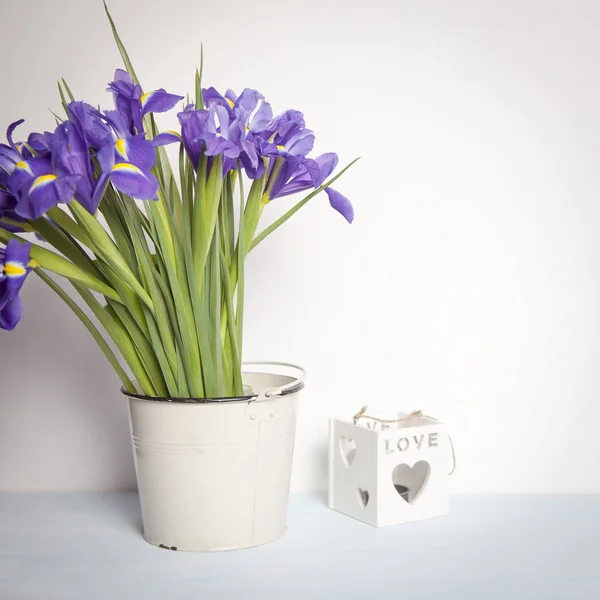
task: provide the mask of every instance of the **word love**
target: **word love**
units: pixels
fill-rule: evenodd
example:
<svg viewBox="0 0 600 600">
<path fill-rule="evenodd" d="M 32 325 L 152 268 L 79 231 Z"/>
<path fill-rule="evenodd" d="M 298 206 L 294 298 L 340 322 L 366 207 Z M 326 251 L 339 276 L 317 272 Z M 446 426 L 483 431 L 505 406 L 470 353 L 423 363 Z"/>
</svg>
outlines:
<svg viewBox="0 0 600 600">
<path fill-rule="evenodd" d="M 419 451 L 424 445 L 427 447 L 435 447 L 439 445 L 439 436 L 437 432 L 432 432 L 428 434 L 415 435 L 399 438 L 395 444 L 392 440 L 385 440 L 385 453 L 393 453 L 397 451 L 404 452 L 408 450 L 412 447 L 415 447 Z"/>
</svg>

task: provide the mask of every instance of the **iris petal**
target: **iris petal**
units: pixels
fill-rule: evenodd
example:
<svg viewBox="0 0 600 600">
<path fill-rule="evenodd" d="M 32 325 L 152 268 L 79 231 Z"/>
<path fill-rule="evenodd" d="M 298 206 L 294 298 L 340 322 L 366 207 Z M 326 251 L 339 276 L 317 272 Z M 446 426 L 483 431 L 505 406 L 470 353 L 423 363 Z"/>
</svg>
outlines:
<svg viewBox="0 0 600 600">
<path fill-rule="evenodd" d="M 27 266 L 29 262 L 31 245 L 29 242 L 24 242 L 14 239 L 8 242 L 5 249 L 0 250 L 0 328 L 12 330 L 20 320 L 22 312 L 22 307 L 18 295 L 30 270 Z"/>
<path fill-rule="evenodd" d="M 183 96 L 176 95 L 167 93 L 164 89 L 159 89 L 147 93 L 141 96 L 142 115 L 149 113 L 159 113 L 166 112 L 175 107 L 177 103 L 183 100 Z"/>
<path fill-rule="evenodd" d="M 329 198 L 330 205 L 346 219 L 350 224 L 354 219 L 354 210 L 352 205 L 348 199 L 340 193 L 331 188 L 324 188 Z"/>
<path fill-rule="evenodd" d="M 11 148 L 15 151 L 18 151 L 17 147 L 13 141 L 12 136 L 12 135 L 14 131 L 18 126 L 24 122 L 24 118 L 19 120 L 9 125 L 6 136 L 9 144 Z"/>
<path fill-rule="evenodd" d="M 15 296 L 6 303 L 4 307 L 0 309 L 0 328 L 9 331 L 13 331 L 22 318 L 23 308 L 22 302 L 19 296 Z"/>
<path fill-rule="evenodd" d="M 70 119 L 79 129 L 83 135 L 87 144 L 96 150 L 102 147 L 113 139 L 110 129 L 102 120 L 99 112 L 92 106 L 83 102 L 75 101 L 67 105 Z"/>
<path fill-rule="evenodd" d="M 142 200 L 156 199 L 158 190 L 158 182 L 154 175 L 150 173 L 145 173 L 140 169 L 134 165 L 127 163 L 117 163 L 112 168 L 110 175 L 110 179 L 118 190 L 132 197 Z"/>
<path fill-rule="evenodd" d="M 182 136 L 178 133 L 172 130 L 168 130 L 157 135 L 151 142 L 153 146 L 160 146 L 167 145 L 173 143 L 182 142 Z"/>
<path fill-rule="evenodd" d="M 119 138 L 115 144 L 115 149 L 119 160 L 123 162 L 135 165 L 144 171 L 148 171 L 155 165 L 156 159 L 155 149 L 151 142 L 145 139 L 144 133 L 139 135 L 126 138 Z"/>
</svg>

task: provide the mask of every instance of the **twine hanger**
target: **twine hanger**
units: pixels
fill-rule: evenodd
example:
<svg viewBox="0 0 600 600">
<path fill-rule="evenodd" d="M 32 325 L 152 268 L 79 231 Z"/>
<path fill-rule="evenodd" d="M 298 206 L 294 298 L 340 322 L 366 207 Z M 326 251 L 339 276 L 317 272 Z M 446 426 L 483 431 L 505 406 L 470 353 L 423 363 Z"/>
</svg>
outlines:
<svg viewBox="0 0 600 600">
<path fill-rule="evenodd" d="M 363 419 L 370 419 L 384 424 L 404 422 L 414 418 L 420 418 L 437 422 L 439 422 L 437 419 L 431 416 L 423 414 L 422 410 L 416 410 L 404 417 L 397 419 L 383 419 L 365 414 L 368 409 L 366 405 L 361 408 L 359 412 L 354 415 L 353 419 L 354 425 L 357 425 L 358 420 Z M 450 443 L 453 463 L 449 475 L 451 475 L 455 472 L 457 464 L 455 449 L 451 436 L 448 434 L 448 439 Z"/>
</svg>

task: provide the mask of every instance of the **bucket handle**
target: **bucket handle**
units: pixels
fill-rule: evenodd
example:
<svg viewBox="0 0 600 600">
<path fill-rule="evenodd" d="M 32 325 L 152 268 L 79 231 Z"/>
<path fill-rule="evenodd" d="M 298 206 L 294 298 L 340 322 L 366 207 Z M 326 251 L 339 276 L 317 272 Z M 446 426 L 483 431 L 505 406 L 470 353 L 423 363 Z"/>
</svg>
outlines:
<svg viewBox="0 0 600 600">
<path fill-rule="evenodd" d="M 257 401 L 269 398 L 287 395 L 300 391 L 304 386 L 304 380 L 306 376 L 306 371 L 301 367 L 292 363 L 268 361 L 246 361 L 242 363 L 242 371 L 244 367 L 261 366 L 271 366 L 292 368 L 299 372 L 298 377 L 293 381 L 287 384 L 277 387 L 271 387 L 263 389 L 252 401 Z"/>
</svg>

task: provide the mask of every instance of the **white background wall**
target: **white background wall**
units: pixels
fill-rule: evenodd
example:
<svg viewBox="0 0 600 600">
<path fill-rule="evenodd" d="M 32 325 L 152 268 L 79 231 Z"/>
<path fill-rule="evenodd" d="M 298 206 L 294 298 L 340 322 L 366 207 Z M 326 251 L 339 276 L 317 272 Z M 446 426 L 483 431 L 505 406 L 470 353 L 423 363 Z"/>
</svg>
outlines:
<svg viewBox="0 0 600 600">
<path fill-rule="evenodd" d="M 177 93 L 191 92 L 200 41 L 205 45 L 205 82 L 221 89 L 255 87 L 264 93 L 276 109 L 300 108 L 318 137 L 317 151 L 338 150 L 342 164 L 361 154 L 363 159 L 338 185 L 356 204 L 356 223 L 350 227 L 328 207 L 326 197 L 316 199 L 250 256 L 245 357 L 297 361 L 310 371 L 299 427 L 293 489 L 305 492 L 325 488 L 327 419 L 332 415 L 353 414 L 364 403 L 425 410 L 450 424 L 460 463 L 452 482 L 456 491 L 515 492 L 600 492 L 599 325 L 597 309 L 600 277 L 600 114 L 600 4 L 592 0 L 419 0 L 198 1 L 112 0 L 111 9 L 146 90 L 161 87 Z M 24 289 L 25 319 L 14 333 L 0 332 L 0 489 L 14 491 L 100 489 L 128 489 L 135 486 L 125 406 L 117 379 L 81 325 L 33 275 Z M 120 61 L 99 0 L 30 0 L 27 4 L 2 1 L 3 49 L 0 115 L 4 124 L 25 116 L 24 133 L 54 126 L 49 109 L 59 110 L 55 81 L 63 75 L 79 98 L 108 107 L 112 99 L 103 91 Z M 289 207 L 290 199 L 269 206 L 271 216 Z"/>
</svg>

